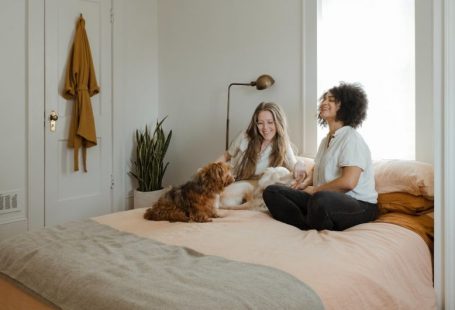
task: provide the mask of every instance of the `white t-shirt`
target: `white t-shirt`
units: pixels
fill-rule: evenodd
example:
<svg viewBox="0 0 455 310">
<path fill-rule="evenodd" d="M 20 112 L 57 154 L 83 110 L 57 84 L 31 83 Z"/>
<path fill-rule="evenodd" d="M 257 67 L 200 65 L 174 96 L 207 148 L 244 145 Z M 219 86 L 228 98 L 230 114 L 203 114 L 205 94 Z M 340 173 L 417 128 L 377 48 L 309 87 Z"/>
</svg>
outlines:
<svg viewBox="0 0 455 310">
<path fill-rule="evenodd" d="M 231 158 L 230 161 L 232 166 L 234 170 L 239 166 L 244 155 L 248 147 L 249 139 L 246 132 L 241 132 L 232 143 L 227 151 Z M 270 143 L 259 155 L 256 165 L 255 176 L 262 175 L 269 166 L 269 160 L 272 150 L 272 146 Z M 284 166 L 292 172 L 297 161 L 291 146 L 288 142 L 286 149 L 286 158 Z"/>
<path fill-rule="evenodd" d="M 377 203 L 377 193 L 375 189 L 375 185 L 374 174 L 370 151 L 367 145 L 360 134 L 352 126 L 344 126 L 336 131 L 328 147 L 327 143 L 328 136 L 322 140 L 315 159 L 315 165 L 313 177 L 313 183 L 317 186 L 331 181 L 341 176 L 341 167 L 354 166 L 361 168 L 362 170 L 357 186 L 351 191 L 347 192 L 346 194 L 358 200 L 373 203 Z"/>
</svg>

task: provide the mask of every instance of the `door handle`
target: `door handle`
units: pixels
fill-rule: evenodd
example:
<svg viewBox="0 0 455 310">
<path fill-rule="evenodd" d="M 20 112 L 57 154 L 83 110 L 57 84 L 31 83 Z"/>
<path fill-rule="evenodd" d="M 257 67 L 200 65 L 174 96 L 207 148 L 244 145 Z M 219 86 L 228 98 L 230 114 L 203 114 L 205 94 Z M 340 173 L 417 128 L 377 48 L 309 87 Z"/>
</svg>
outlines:
<svg viewBox="0 0 455 310">
<path fill-rule="evenodd" d="M 51 111 L 50 116 L 49 114 L 50 130 L 51 132 L 55 132 L 56 130 L 56 122 L 58 119 L 58 115 L 55 111 Z"/>
</svg>

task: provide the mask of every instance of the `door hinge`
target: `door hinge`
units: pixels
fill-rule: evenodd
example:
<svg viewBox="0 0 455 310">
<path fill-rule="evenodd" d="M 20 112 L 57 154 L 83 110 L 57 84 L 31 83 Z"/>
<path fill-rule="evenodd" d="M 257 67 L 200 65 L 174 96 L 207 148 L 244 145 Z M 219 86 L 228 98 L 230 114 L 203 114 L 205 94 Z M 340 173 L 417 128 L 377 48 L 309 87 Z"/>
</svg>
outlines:
<svg viewBox="0 0 455 310">
<path fill-rule="evenodd" d="M 114 182 L 114 177 L 111 173 L 111 183 L 110 188 L 111 190 L 114 189 L 115 181 Z"/>
<path fill-rule="evenodd" d="M 110 21 L 112 25 L 114 21 L 114 12 L 112 7 L 110 10 Z"/>
</svg>

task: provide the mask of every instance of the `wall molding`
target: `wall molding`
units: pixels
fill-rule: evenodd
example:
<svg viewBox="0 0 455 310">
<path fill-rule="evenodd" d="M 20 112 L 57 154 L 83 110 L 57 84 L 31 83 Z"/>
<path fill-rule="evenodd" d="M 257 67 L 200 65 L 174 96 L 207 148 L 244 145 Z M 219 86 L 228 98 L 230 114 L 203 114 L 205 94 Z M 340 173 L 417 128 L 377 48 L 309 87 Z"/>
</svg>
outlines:
<svg viewBox="0 0 455 310">
<path fill-rule="evenodd" d="M 318 98 L 317 89 L 317 34 L 318 8 L 318 0 L 302 0 L 302 11 L 301 15 L 302 23 L 301 27 L 302 31 L 302 44 L 301 55 L 302 53 L 301 86 L 302 118 L 303 122 L 302 129 L 302 139 L 301 144 L 303 152 L 300 154 L 307 157 L 315 157 L 317 150 L 317 119 L 314 117 L 317 113 L 317 102 Z"/>
<path fill-rule="evenodd" d="M 455 187 L 455 164 L 453 160 L 455 157 L 455 42 L 454 38 L 455 34 L 455 6 L 452 0 L 444 0 L 442 10 L 444 14 L 443 19 L 444 23 L 444 27 L 443 31 L 444 37 L 443 65 L 444 69 L 443 88 L 443 105 L 441 121 L 443 125 L 442 143 L 443 161 L 442 179 L 443 211 L 443 230 L 444 234 L 443 238 L 444 274 L 444 305 L 445 309 L 455 309 L 455 243 L 455 193 L 453 190 Z"/>
<path fill-rule="evenodd" d="M 13 223 L 22 222 L 27 221 L 27 218 L 23 216 L 18 216 L 20 217 L 16 217 L 4 219 L 0 218 L 0 225 L 12 224 Z"/>
<path fill-rule="evenodd" d="M 122 78 L 124 74 L 122 63 L 123 57 L 122 30 L 124 27 L 124 19 L 121 13 L 125 1 L 119 0 L 112 0 L 112 44 L 112 98 L 113 106 L 112 110 L 113 116 L 113 156 L 113 178 L 114 182 L 113 201 L 113 212 L 126 210 L 128 205 L 127 201 L 125 180 L 127 176 L 127 172 L 125 150 L 125 138 L 124 134 L 125 130 L 124 116 L 125 110 L 123 84 Z"/>
<path fill-rule="evenodd" d="M 44 9 L 45 5 L 44 0 L 28 0 L 28 41 L 27 45 L 28 65 L 28 94 L 27 98 L 28 124 L 27 159 L 28 170 L 27 180 L 26 198 L 24 206 L 27 210 L 28 224 L 28 230 L 37 229 L 44 227 L 44 164 L 44 119 L 45 115 L 44 90 L 44 71 L 45 67 L 44 54 Z"/>
<path fill-rule="evenodd" d="M 455 154 L 455 61 L 455 42 L 453 38 L 455 34 L 455 6 L 451 0 L 434 0 L 433 4 L 434 54 L 433 58 L 434 64 L 434 97 L 435 163 L 435 215 L 434 284 L 437 297 L 438 309 L 455 309 L 455 267 L 453 263 L 455 259 L 455 247 L 454 243 L 455 237 L 455 193 L 453 189 L 455 185 L 455 165 L 453 161 Z"/>
</svg>

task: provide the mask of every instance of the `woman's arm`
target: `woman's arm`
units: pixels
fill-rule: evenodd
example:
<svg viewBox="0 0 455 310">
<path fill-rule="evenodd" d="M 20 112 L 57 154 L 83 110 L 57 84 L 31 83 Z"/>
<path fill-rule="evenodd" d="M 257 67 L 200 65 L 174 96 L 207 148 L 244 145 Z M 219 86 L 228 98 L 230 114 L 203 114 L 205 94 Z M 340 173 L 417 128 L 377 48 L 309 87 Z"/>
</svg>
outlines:
<svg viewBox="0 0 455 310">
<path fill-rule="evenodd" d="M 286 167 L 293 172 L 294 179 L 296 180 L 296 183 L 300 183 L 306 178 L 307 174 L 305 163 L 303 161 L 297 160 L 290 142 L 288 140 L 287 144 L 286 153 L 286 157 L 289 167 Z"/>
<path fill-rule="evenodd" d="M 307 191 L 311 194 L 321 191 L 331 191 L 340 192 L 344 193 L 352 190 L 356 187 L 360 178 L 361 172 L 362 174 L 362 169 L 356 166 L 347 166 L 341 168 L 341 176 L 327 183 L 312 187 L 312 188 Z"/>
</svg>

